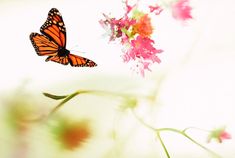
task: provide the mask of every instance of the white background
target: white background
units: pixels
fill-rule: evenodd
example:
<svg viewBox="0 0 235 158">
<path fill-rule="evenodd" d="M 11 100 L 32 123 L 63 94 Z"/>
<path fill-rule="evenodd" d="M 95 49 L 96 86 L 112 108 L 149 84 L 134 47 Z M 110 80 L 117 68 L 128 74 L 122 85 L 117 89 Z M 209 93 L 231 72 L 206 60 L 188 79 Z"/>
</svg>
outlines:
<svg viewBox="0 0 235 158">
<path fill-rule="evenodd" d="M 100 26 L 98 22 L 102 17 L 102 13 L 111 13 L 115 15 L 121 14 L 123 12 L 120 0 L 101 0 L 97 1 L 91 0 L 65 1 L 13 1 L 0 1 L 0 54 L 1 58 L 0 65 L 0 87 L 1 93 L 10 89 L 13 89 L 19 85 L 25 80 L 30 80 L 32 85 L 37 88 L 35 91 L 39 91 L 50 90 L 50 86 L 77 80 L 94 79 L 98 76 L 106 75 L 124 77 L 128 76 L 133 80 L 139 80 L 143 83 L 152 81 L 162 74 L 168 75 L 161 88 L 161 101 L 163 105 L 158 116 L 159 126 L 170 126 L 182 128 L 189 126 L 195 126 L 210 129 L 216 127 L 225 125 L 230 133 L 234 136 L 235 130 L 234 122 L 235 118 L 235 69 L 235 23 L 234 19 L 235 11 L 234 7 L 235 3 L 233 0 L 195 0 L 191 1 L 193 20 L 184 25 L 172 19 L 169 10 L 163 11 L 161 15 L 156 18 L 153 24 L 156 32 L 155 38 L 157 47 L 165 51 L 159 56 L 163 62 L 152 67 L 153 72 L 147 72 L 145 79 L 131 72 L 127 64 L 122 63 L 120 47 L 114 44 L 108 44 L 108 38 L 102 38 L 104 31 Z M 39 32 L 39 29 L 46 19 L 48 11 L 55 6 L 62 14 L 67 30 L 67 50 L 77 45 L 75 49 L 86 53 L 71 52 L 89 58 L 97 62 L 98 67 L 94 68 L 73 68 L 69 66 L 65 66 L 50 62 L 44 62 L 45 58 L 37 56 L 29 39 L 30 32 Z M 184 141 L 180 142 L 181 139 L 170 136 L 166 138 L 172 153 L 176 152 L 181 153 L 183 157 L 186 150 L 199 151 L 194 145 L 186 146 Z M 233 139 L 221 144 L 212 143 L 211 148 L 215 150 L 226 158 L 233 158 L 235 155 L 234 141 Z M 76 88 L 64 90 L 70 92 L 76 89 Z M 175 139 L 179 141 L 171 141 Z"/>
</svg>

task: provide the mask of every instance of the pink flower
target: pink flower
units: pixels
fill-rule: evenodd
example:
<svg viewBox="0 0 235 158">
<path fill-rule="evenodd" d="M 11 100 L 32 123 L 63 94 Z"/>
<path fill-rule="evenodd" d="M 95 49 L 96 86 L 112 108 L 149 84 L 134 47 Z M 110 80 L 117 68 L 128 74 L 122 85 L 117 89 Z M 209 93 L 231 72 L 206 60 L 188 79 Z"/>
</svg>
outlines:
<svg viewBox="0 0 235 158">
<path fill-rule="evenodd" d="M 138 65 L 137 66 L 139 67 L 139 71 L 142 76 L 144 77 L 145 73 L 145 70 L 151 71 L 150 67 L 149 69 L 150 62 L 146 62 L 140 61 Z"/>
<path fill-rule="evenodd" d="M 124 62 L 134 62 L 134 68 L 137 69 L 137 72 L 144 76 L 145 70 L 151 71 L 150 66 L 155 62 L 159 63 L 161 62 L 157 54 L 163 51 L 154 47 L 154 42 L 151 38 L 153 31 L 152 22 L 151 24 L 151 19 L 148 13 L 145 13 L 137 9 L 137 3 L 130 5 L 127 0 L 124 1 L 126 10 L 124 14 L 121 18 L 117 19 L 115 18 L 111 18 L 104 14 L 105 20 L 101 20 L 99 21 L 102 27 L 106 29 L 109 28 L 110 36 L 110 41 L 115 41 L 116 39 L 120 39 L 119 41 L 124 47 L 123 53 L 122 57 Z M 149 6 L 151 12 L 155 12 L 156 16 L 158 14 L 163 10 L 157 5 L 155 6 Z"/>
<path fill-rule="evenodd" d="M 217 140 L 220 144 L 221 143 L 224 141 L 222 140 L 231 139 L 232 137 L 229 133 L 225 131 L 225 127 L 221 127 L 223 128 L 218 128 L 211 131 L 209 136 L 208 137 L 208 142 L 209 142 L 213 139 Z"/>
<path fill-rule="evenodd" d="M 221 140 L 229 139 L 233 138 L 232 137 L 228 132 L 224 131 L 221 133 L 220 132 L 220 137 L 219 138 L 221 143 L 223 141 Z"/>
<path fill-rule="evenodd" d="M 184 21 L 190 19 L 192 19 L 191 13 L 191 9 L 192 9 L 189 5 L 189 0 L 178 0 L 177 2 L 172 5 L 172 16 L 177 20 Z"/>
<path fill-rule="evenodd" d="M 139 35 L 139 36 L 136 37 L 136 39 L 131 40 L 130 44 L 130 48 L 125 52 L 124 53 L 123 58 L 124 62 L 128 62 L 131 60 L 135 61 L 137 63 L 136 65 L 138 69 L 139 67 L 139 71 L 144 77 L 144 70 L 148 70 L 150 71 L 149 65 L 156 62 L 158 63 L 162 62 L 161 61 L 157 55 L 163 51 L 159 49 L 157 49 L 153 46 L 154 42 L 154 41 L 147 37 L 144 37 Z"/>
<path fill-rule="evenodd" d="M 156 6 L 149 6 L 150 11 L 151 13 L 155 12 L 156 15 L 158 15 L 164 10 L 158 5 L 154 5 Z"/>
<path fill-rule="evenodd" d="M 133 19 L 131 19 L 127 17 L 123 17 L 119 19 L 113 18 L 108 17 L 106 14 L 103 14 L 105 18 L 105 20 L 100 20 L 99 22 L 103 28 L 104 28 L 108 27 L 111 31 L 110 37 L 110 41 L 114 41 L 117 38 L 123 37 L 123 34 L 126 34 L 122 31 L 124 30 L 128 30 L 132 24 L 133 25 L 135 22 L 135 20 Z"/>
<path fill-rule="evenodd" d="M 137 38 L 131 41 L 131 49 L 129 53 L 132 58 L 133 59 L 137 58 L 141 58 L 145 60 L 151 60 L 152 62 L 156 62 L 160 63 L 161 62 L 159 58 L 156 56 L 157 54 L 162 52 L 162 50 L 157 50 L 154 46 L 153 47 L 154 41 L 147 37 L 138 36 Z"/>
<path fill-rule="evenodd" d="M 126 11 L 125 15 L 126 17 L 128 13 L 132 11 L 131 10 L 137 6 L 137 3 L 132 6 L 131 7 L 128 3 L 128 0 L 125 1 Z"/>
</svg>

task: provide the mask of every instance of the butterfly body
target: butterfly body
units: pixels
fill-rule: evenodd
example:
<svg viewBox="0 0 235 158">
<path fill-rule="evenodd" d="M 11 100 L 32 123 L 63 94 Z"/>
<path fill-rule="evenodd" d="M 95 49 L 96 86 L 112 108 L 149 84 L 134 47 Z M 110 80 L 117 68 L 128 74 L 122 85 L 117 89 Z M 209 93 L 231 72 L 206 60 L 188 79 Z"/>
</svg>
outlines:
<svg viewBox="0 0 235 158">
<path fill-rule="evenodd" d="M 69 55 L 70 53 L 70 51 L 63 47 L 59 47 L 58 52 L 58 57 L 64 57 Z"/>
<path fill-rule="evenodd" d="M 56 8 L 52 8 L 48 13 L 48 17 L 45 23 L 41 26 L 40 31 L 42 34 L 35 33 L 31 33 L 30 35 L 30 39 L 35 50 L 39 56 L 48 56 L 45 61 L 51 61 L 66 65 L 70 64 L 71 66 L 80 67 L 93 67 L 98 65 L 93 61 L 89 59 L 79 56 L 70 53 L 70 52 L 66 47 L 66 30 L 62 17 L 60 13 Z"/>
</svg>

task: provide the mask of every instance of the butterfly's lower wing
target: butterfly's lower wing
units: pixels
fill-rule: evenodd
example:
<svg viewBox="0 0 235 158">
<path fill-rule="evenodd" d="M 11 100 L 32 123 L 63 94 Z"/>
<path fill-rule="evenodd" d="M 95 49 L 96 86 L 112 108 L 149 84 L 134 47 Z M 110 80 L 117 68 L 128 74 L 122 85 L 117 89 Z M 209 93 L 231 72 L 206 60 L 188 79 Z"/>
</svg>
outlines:
<svg viewBox="0 0 235 158">
<path fill-rule="evenodd" d="M 57 55 L 58 51 L 58 45 L 54 42 L 49 40 L 49 38 L 44 35 L 43 35 L 36 33 L 31 33 L 30 35 L 30 39 L 35 49 L 35 50 L 39 56 L 53 56 Z"/>
<path fill-rule="evenodd" d="M 98 65 L 93 61 L 89 59 L 79 56 L 73 54 L 69 54 L 68 56 L 69 64 L 70 62 L 71 66 L 78 67 L 93 67 Z"/>
<path fill-rule="evenodd" d="M 78 67 L 92 67 L 97 66 L 97 64 L 91 60 L 83 57 L 78 56 L 73 54 L 69 54 L 69 55 L 64 57 L 60 57 L 56 55 L 57 56 L 50 56 L 45 60 L 47 61 L 51 61 L 55 62 L 65 65 L 67 65 L 69 62 L 71 66 Z"/>
<path fill-rule="evenodd" d="M 47 61 L 51 61 L 59 63 L 64 65 L 68 65 L 69 61 L 68 56 L 62 57 L 60 57 L 56 55 L 57 56 L 50 56 L 45 60 Z"/>
</svg>

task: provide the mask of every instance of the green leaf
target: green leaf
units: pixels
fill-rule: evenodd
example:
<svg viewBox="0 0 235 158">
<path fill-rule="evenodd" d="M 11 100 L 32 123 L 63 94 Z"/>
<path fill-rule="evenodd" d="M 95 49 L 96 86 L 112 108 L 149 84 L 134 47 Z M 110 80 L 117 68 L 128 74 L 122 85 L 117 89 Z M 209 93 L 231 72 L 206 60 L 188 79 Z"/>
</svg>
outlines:
<svg viewBox="0 0 235 158">
<path fill-rule="evenodd" d="M 51 94 L 47 93 L 43 93 L 43 95 L 52 99 L 58 100 L 63 99 L 67 97 L 67 95 L 61 96 Z"/>
</svg>

